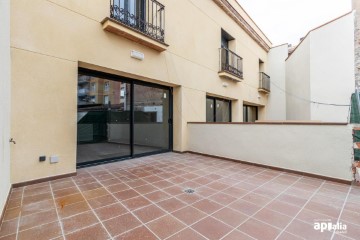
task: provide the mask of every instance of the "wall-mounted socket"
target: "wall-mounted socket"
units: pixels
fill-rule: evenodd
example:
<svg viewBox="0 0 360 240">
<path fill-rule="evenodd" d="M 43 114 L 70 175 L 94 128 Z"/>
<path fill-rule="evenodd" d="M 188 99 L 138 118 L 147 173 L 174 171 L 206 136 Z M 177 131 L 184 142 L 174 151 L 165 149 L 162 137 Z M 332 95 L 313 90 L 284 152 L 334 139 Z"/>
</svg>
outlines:
<svg viewBox="0 0 360 240">
<path fill-rule="evenodd" d="M 46 161 L 46 156 L 39 156 L 39 162 L 43 162 Z"/>
<path fill-rule="evenodd" d="M 50 164 L 58 163 L 59 161 L 59 157 L 55 155 L 51 155 L 53 156 L 50 156 Z"/>
</svg>

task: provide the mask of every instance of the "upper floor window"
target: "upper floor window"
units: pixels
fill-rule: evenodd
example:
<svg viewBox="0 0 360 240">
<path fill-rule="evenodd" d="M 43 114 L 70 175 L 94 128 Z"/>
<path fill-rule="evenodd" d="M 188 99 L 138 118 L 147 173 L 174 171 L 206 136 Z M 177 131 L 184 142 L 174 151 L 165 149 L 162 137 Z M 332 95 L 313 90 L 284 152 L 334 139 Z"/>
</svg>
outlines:
<svg viewBox="0 0 360 240">
<path fill-rule="evenodd" d="M 97 91 L 96 90 L 96 83 L 95 82 L 91 82 L 91 89 L 89 89 L 93 92 Z"/>
<path fill-rule="evenodd" d="M 104 104 L 109 104 L 109 97 L 110 96 L 106 95 L 104 97 Z"/>
<path fill-rule="evenodd" d="M 222 29 L 221 32 L 221 48 L 223 48 L 230 49 L 230 41 L 234 40 L 234 38 L 232 36 Z"/>
<path fill-rule="evenodd" d="M 109 83 L 108 81 L 104 83 L 104 91 L 109 91 L 110 87 L 110 81 Z"/>
</svg>

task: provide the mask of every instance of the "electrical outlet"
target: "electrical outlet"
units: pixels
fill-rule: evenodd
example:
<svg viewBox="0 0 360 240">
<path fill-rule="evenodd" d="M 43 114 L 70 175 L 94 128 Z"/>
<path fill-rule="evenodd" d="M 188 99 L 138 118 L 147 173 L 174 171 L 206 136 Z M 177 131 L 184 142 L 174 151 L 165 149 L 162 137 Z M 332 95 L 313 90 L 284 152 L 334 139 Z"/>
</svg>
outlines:
<svg viewBox="0 0 360 240">
<path fill-rule="evenodd" d="M 58 163 L 59 161 L 59 157 L 55 155 L 51 155 L 53 156 L 50 156 L 50 164 Z"/>
<path fill-rule="evenodd" d="M 39 156 L 39 162 L 43 162 L 46 161 L 46 156 Z"/>
</svg>

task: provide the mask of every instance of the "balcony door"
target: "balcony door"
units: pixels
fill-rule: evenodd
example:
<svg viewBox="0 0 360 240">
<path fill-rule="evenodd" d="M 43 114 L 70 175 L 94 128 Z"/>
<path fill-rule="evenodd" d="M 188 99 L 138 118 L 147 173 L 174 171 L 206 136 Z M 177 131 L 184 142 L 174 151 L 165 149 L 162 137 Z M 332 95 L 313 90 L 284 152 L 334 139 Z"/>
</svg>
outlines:
<svg viewBox="0 0 360 240">
<path fill-rule="evenodd" d="M 145 18 L 145 0 L 113 0 L 114 2 L 114 6 L 118 6 L 120 9 L 120 19 L 118 19 L 127 23 L 125 24 L 136 26 L 138 27 L 143 25 Z"/>
<path fill-rule="evenodd" d="M 86 70 L 82 70 L 78 77 L 78 100 L 77 123 L 77 165 L 80 166 L 115 160 L 119 160 L 136 156 L 164 152 L 172 150 L 172 98 L 170 88 L 156 85 L 143 83 L 136 80 L 128 79 Z"/>
</svg>

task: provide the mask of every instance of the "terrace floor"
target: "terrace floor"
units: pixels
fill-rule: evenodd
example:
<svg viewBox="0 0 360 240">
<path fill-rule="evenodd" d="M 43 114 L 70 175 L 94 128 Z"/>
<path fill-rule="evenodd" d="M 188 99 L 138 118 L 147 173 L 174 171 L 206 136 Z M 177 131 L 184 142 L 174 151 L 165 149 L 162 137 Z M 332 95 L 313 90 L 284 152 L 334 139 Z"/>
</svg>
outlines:
<svg viewBox="0 0 360 240">
<path fill-rule="evenodd" d="M 360 187 L 351 186 L 253 166 L 213 158 L 190 154 L 168 153 L 87 168 L 79 169 L 77 176 L 29 186 L 13 189 L 0 230 L 0 240 L 21 239 L 77 239 L 130 239 L 137 240 L 164 239 L 175 240 L 222 239 L 231 240 L 254 239 L 360 239 Z M 339 221 L 347 226 L 346 232 L 339 234 L 325 230 L 324 232 L 314 229 L 314 221 L 328 221 L 335 223 Z M 194 189 L 195 193 L 184 193 L 185 189 Z"/>
</svg>

